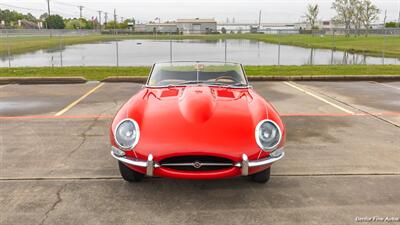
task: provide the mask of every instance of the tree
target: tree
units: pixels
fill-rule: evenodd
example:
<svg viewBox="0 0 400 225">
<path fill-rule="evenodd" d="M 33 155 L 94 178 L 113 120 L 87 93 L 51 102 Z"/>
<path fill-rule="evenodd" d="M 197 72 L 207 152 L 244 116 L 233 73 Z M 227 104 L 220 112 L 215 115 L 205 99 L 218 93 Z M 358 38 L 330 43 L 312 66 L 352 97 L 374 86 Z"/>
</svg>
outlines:
<svg viewBox="0 0 400 225">
<path fill-rule="evenodd" d="M 387 22 L 385 25 L 386 28 L 394 28 L 398 27 L 398 24 L 395 22 Z"/>
<path fill-rule="evenodd" d="M 371 23 L 378 19 L 379 17 L 380 10 L 374 5 L 372 4 L 370 0 L 362 0 L 363 11 L 362 14 L 362 23 L 363 23 L 366 30 L 366 35 L 368 35 L 369 30 L 371 26 Z"/>
<path fill-rule="evenodd" d="M 312 5 L 313 4 L 308 4 L 307 9 L 306 15 L 305 16 L 308 23 L 310 23 L 311 27 L 311 29 L 316 29 L 319 28 L 315 25 L 316 23 L 319 12 L 319 8 L 318 4 Z"/>
<path fill-rule="evenodd" d="M 35 18 L 31 13 L 29 13 L 23 17 L 25 18 L 25 19 L 32 22 L 37 22 L 36 16 Z"/>
<path fill-rule="evenodd" d="M 355 2 L 353 16 L 351 20 L 351 22 L 353 25 L 355 29 L 356 33 L 356 35 L 359 35 L 359 31 L 361 28 L 363 24 L 363 20 L 364 8 L 363 2 L 359 0 L 358 0 L 356 1 Z"/>
<path fill-rule="evenodd" d="M 45 21 L 48 16 L 48 14 L 46 13 L 42 13 L 44 14 L 40 15 L 39 19 L 43 21 Z"/>
<path fill-rule="evenodd" d="M 332 4 L 331 8 L 335 10 L 337 14 L 334 18 L 335 23 L 340 23 L 345 25 L 346 31 L 346 36 L 349 36 L 349 29 L 351 28 L 351 24 L 352 24 L 355 11 L 355 5 L 356 7 L 357 0 L 335 0 Z"/>
<path fill-rule="evenodd" d="M 108 21 L 108 22 L 105 27 L 107 29 L 118 29 L 118 24 L 114 21 Z"/>
<path fill-rule="evenodd" d="M 65 27 L 64 21 L 62 17 L 58 15 L 51 15 L 47 17 L 45 21 L 48 29 L 64 29 Z"/>
<path fill-rule="evenodd" d="M 222 27 L 221 30 L 222 34 L 226 34 L 227 32 L 226 28 L 224 27 Z"/>
<path fill-rule="evenodd" d="M 65 28 L 68 29 L 85 29 L 86 24 L 80 19 L 79 19 L 73 18 L 75 19 L 68 19 L 64 21 L 65 25 Z"/>
</svg>

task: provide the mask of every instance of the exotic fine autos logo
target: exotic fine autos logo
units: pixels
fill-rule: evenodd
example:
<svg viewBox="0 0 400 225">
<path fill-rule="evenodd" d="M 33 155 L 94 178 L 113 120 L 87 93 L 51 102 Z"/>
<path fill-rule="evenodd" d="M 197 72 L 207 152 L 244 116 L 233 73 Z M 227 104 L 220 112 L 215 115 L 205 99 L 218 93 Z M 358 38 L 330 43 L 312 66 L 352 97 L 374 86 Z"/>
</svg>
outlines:
<svg viewBox="0 0 400 225">
<path fill-rule="evenodd" d="M 400 222 L 400 217 L 383 217 L 376 216 L 372 217 L 357 217 L 355 218 L 355 222 L 385 222 L 389 223 L 394 222 Z"/>
</svg>

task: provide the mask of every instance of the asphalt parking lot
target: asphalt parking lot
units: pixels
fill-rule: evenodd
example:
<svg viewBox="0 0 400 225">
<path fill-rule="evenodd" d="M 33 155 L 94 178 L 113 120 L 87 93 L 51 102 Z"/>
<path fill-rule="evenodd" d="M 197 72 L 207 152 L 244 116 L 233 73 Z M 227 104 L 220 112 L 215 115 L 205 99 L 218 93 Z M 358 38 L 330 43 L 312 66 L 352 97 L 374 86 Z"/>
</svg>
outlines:
<svg viewBox="0 0 400 225">
<path fill-rule="evenodd" d="M 400 217 L 400 82 L 254 82 L 254 88 L 274 105 L 283 117 L 288 132 L 285 158 L 273 166 L 271 179 L 267 185 L 254 184 L 245 178 L 205 181 L 194 181 L 157 178 L 146 179 L 141 183 L 126 184 L 120 177 L 116 162 L 109 154 L 108 128 L 113 115 L 126 100 L 141 88 L 141 84 L 129 83 L 102 83 L 91 82 L 84 84 L 58 85 L 0 85 L 0 224 L 8 225 L 27 224 L 245 224 L 353 224 L 357 217 Z"/>
</svg>

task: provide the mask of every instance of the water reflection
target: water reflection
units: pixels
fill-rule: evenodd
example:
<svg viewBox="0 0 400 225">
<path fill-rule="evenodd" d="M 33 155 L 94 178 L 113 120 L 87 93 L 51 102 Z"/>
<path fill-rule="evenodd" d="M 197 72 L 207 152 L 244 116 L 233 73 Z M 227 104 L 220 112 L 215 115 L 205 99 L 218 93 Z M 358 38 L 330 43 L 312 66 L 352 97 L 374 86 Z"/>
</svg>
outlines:
<svg viewBox="0 0 400 225">
<path fill-rule="evenodd" d="M 122 66 L 129 66 L 150 65 L 157 61 L 170 61 L 170 41 L 166 40 L 125 40 L 118 42 L 118 58 L 117 60 L 116 42 L 103 42 L 65 46 L 61 48 L 55 48 L 17 55 L 11 56 L 10 60 L 11 66 L 60 66 L 62 61 L 63 66 L 115 66 L 117 62 Z M 382 57 L 374 57 L 327 49 L 316 49 L 274 44 L 251 40 L 228 40 L 227 47 L 227 60 L 240 62 L 247 65 L 318 65 L 341 64 L 345 65 L 350 64 L 382 64 Z M 181 40 L 172 42 L 173 54 L 173 60 L 216 60 L 223 61 L 225 57 L 225 43 L 221 40 Z M 0 55 L 0 67 L 8 67 L 8 55 Z M 400 64 L 400 59 L 392 58 L 384 58 L 385 64 Z"/>
</svg>

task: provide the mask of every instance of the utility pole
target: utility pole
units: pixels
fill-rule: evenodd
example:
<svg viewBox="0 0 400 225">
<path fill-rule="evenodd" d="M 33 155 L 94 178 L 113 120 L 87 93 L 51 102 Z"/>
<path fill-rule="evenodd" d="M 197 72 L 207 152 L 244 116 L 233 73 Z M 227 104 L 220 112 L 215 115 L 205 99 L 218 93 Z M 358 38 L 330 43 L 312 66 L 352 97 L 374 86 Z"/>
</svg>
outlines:
<svg viewBox="0 0 400 225">
<path fill-rule="evenodd" d="M 103 23 L 107 24 L 108 17 L 108 13 L 106 12 L 104 12 L 105 16 L 105 22 Z"/>
<path fill-rule="evenodd" d="M 48 12 L 48 16 L 50 16 L 50 0 L 47 0 Z"/>
<path fill-rule="evenodd" d="M 384 23 L 384 27 L 386 27 L 387 14 L 387 10 L 385 10 Z"/>
<path fill-rule="evenodd" d="M 99 26 L 100 32 L 102 28 L 101 14 L 103 12 L 100 10 L 98 11 L 99 15 L 99 21 L 98 19 Z"/>
<path fill-rule="evenodd" d="M 399 11 L 398 22 L 397 26 L 398 24 L 398 28 L 400 28 L 400 9 Z"/>
<path fill-rule="evenodd" d="M 84 17 L 82 15 L 82 11 L 84 7 L 82 6 L 78 6 L 78 7 L 80 11 L 80 18 Z"/>
<path fill-rule="evenodd" d="M 49 18 L 51 14 L 49 13 L 51 13 L 50 8 L 50 0 L 47 0 L 48 12 L 47 18 Z M 52 38 L 52 32 L 50 28 L 50 38 Z M 46 26 L 48 30 L 49 28 L 49 26 L 47 22 L 46 21 Z"/>
<path fill-rule="evenodd" d="M 124 19 L 124 17 L 121 17 L 121 23 L 123 23 Z"/>
<path fill-rule="evenodd" d="M 385 62 L 385 55 L 386 41 L 387 37 L 386 24 L 387 14 L 387 10 L 385 10 L 384 23 L 384 45 L 382 49 L 382 63 L 384 66 Z"/>
<path fill-rule="evenodd" d="M 116 26 L 117 20 L 116 9 L 114 9 L 114 33 L 115 37 L 116 51 L 116 66 L 119 67 L 119 48 L 117 39 L 116 34 L 117 34 L 116 31 Z"/>
<path fill-rule="evenodd" d="M 117 20 L 116 9 L 114 9 L 114 32 L 116 35 L 115 31 L 116 33 L 116 26 Z"/>
<path fill-rule="evenodd" d="M 259 14 L 258 28 L 260 31 L 261 28 L 261 15 L 262 11 L 260 9 Z"/>
</svg>

